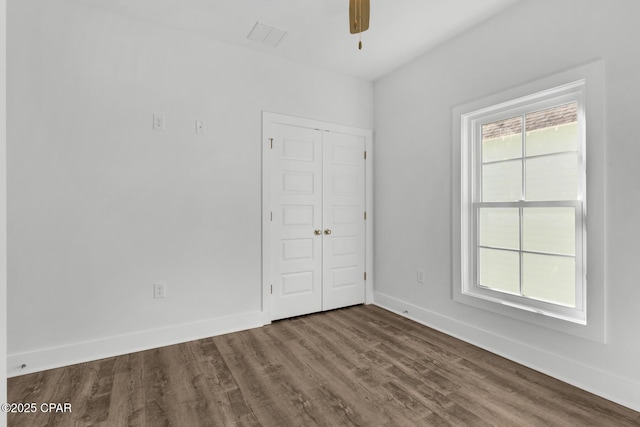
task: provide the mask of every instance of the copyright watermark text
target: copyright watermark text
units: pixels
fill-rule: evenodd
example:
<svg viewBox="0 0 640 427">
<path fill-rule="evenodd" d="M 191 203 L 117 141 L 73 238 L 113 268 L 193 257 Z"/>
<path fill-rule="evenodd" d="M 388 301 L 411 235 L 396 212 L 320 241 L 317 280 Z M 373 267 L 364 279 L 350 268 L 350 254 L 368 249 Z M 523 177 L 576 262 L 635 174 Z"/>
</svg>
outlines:
<svg viewBox="0 0 640 427">
<path fill-rule="evenodd" d="M 72 407 L 71 403 L 56 403 L 52 402 L 44 403 L 39 403 L 41 404 L 30 402 L 32 403 L 4 403 L 0 406 L 0 410 L 5 413 L 35 413 L 39 412 L 48 413 L 72 413 Z"/>
</svg>

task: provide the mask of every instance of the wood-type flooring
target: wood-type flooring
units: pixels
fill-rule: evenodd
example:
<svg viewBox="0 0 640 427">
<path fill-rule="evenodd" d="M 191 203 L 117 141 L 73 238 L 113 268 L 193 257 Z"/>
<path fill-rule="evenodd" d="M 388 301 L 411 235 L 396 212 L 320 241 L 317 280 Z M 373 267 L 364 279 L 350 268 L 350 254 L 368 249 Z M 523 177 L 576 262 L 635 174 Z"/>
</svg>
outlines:
<svg viewBox="0 0 640 427">
<path fill-rule="evenodd" d="M 12 378 L 8 382 L 9 402 L 36 403 L 71 403 L 71 413 L 8 413 L 9 426 L 173 426 L 177 427 L 226 426 L 559 426 L 640 426 L 640 413 L 613 403 L 375 306 L 353 307 L 276 322 L 264 327 Z"/>
</svg>

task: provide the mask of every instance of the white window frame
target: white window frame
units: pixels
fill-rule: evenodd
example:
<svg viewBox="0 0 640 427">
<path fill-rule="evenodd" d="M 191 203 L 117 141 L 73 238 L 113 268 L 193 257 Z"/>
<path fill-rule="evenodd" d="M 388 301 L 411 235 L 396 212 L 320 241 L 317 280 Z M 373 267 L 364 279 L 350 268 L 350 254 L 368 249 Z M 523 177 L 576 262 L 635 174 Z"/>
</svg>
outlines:
<svg viewBox="0 0 640 427">
<path fill-rule="evenodd" d="M 462 284 L 463 294 L 578 323 L 586 324 L 586 262 L 583 258 L 583 248 L 586 243 L 586 232 L 584 222 L 586 196 L 584 90 L 585 80 L 574 82 L 468 113 L 462 115 L 462 195 L 463 199 L 462 218 L 463 273 Z M 478 269 L 478 212 L 481 207 L 504 207 L 519 208 L 522 220 L 522 210 L 526 208 L 539 207 L 573 207 L 575 211 L 575 296 L 574 307 L 569 307 L 538 300 L 519 295 L 511 294 L 479 286 Z M 523 115 L 574 102 L 577 104 L 578 198 L 574 201 L 543 201 L 481 202 L 482 174 L 482 126 L 494 122 Z M 520 248 L 517 252 L 520 254 L 528 252 Z M 526 133 L 524 128 L 522 134 L 524 139 Z"/>
<path fill-rule="evenodd" d="M 452 203 L 453 299 L 457 302 L 596 341 L 605 343 L 605 264 L 604 247 L 605 191 L 604 72 L 604 61 L 598 61 L 479 99 L 453 109 L 452 146 Z M 578 102 L 580 143 L 578 156 L 580 163 L 579 200 L 556 202 L 522 202 L 504 203 L 507 207 L 570 206 L 576 208 L 576 307 L 567 307 L 475 286 L 477 237 L 474 225 L 479 204 L 474 188 L 479 179 L 478 146 L 468 145 L 474 136 L 479 140 L 481 125 L 572 101 Z M 586 233 L 589 229 L 589 247 L 586 246 Z M 587 197 L 589 201 L 589 215 L 587 216 Z M 586 269 L 589 264 L 588 287 Z"/>
</svg>

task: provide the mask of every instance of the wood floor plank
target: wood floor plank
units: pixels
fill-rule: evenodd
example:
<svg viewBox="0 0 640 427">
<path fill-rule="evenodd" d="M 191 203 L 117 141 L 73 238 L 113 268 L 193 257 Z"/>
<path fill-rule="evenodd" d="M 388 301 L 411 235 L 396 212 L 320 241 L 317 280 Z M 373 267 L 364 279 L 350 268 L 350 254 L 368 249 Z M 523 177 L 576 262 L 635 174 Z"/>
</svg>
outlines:
<svg viewBox="0 0 640 427">
<path fill-rule="evenodd" d="M 303 405 L 285 405 L 280 402 L 285 401 L 300 401 L 300 395 L 296 395 L 296 390 L 283 390 L 283 366 L 273 363 L 267 355 L 262 353 L 253 341 L 250 331 L 243 331 L 232 336 L 218 337 L 214 341 L 225 359 L 248 403 L 260 421 L 269 423 L 269 425 L 284 425 L 288 422 L 310 421 L 308 416 L 303 409 Z"/>
<path fill-rule="evenodd" d="M 210 338 L 194 342 L 203 357 L 200 363 L 189 363 L 191 375 L 194 379 L 194 386 L 200 390 L 199 399 L 204 403 L 208 403 L 208 410 L 213 425 L 248 425 L 255 426 L 260 424 L 246 401 L 238 385 L 218 349 Z"/>
<path fill-rule="evenodd" d="M 334 377 L 338 388 L 346 390 L 352 388 L 356 392 L 353 397 L 353 401 L 362 404 L 357 396 L 362 396 L 369 402 L 374 402 L 373 407 L 369 410 L 376 411 L 383 404 L 382 413 L 378 413 L 376 419 L 395 421 L 409 425 L 415 421 L 411 413 L 406 411 L 406 405 L 394 395 L 393 392 L 384 387 L 392 378 L 387 377 L 384 371 L 371 371 L 367 363 L 350 355 L 350 346 L 336 347 L 336 336 L 330 334 L 331 329 L 309 322 L 300 326 L 301 331 L 308 336 L 308 345 L 318 354 L 323 354 L 322 358 L 317 359 L 317 366 L 321 367 L 324 376 Z"/>
<path fill-rule="evenodd" d="M 640 426 L 640 414 L 375 306 L 357 306 L 344 309 L 279 321 L 265 327 L 13 378 L 8 381 L 9 400 L 13 402 L 71 402 L 72 413 L 8 414 L 9 426 L 102 426 L 168 426 L 185 427 L 216 426 L 512 426 L 594 426 L 621 427 Z"/>
<path fill-rule="evenodd" d="M 108 426 L 107 422 L 122 426 L 141 427 L 146 425 L 144 409 L 143 379 L 142 375 L 144 369 L 139 369 L 142 365 L 142 353 L 135 353 L 122 357 L 117 357 L 114 366 L 114 370 L 112 396 L 109 409 L 109 417 L 103 424 Z"/>
<path fill-rule="evenodd" d="M 381 424 L 392 421 L 393 417 L 386 413 L 386 408 L 376 405 L 376 393 L 371 391 L 365 379 L 368 374 L 367 369 L 357 369 L 352 362 L 345 361 L 347 356 L 342 355 L 343 363 L 338 364 L 333 353 L 324 351 L 325 338 L 317 336 L 316 331 L 308 329 L 308 325 L 304 319 L 293 322 L 282 322 L 283 327 L 294 328 L 301 338 L 296 342 L 304 348 L 303 352 L 313 355 L 313 359 L 306 361 L 305 372 L 317 382 L 322 383 L 324 390 L 333 390 L 329 393 L 339 404 L 340 410 L 346 414 L 357 425 L 370 425 L 377 422 Z M 352 412 L 359 415 L 365 421 L 359 422 L 353 418 Z M 352 379 L 355 376 L 357 380 Z"/>
</svg>

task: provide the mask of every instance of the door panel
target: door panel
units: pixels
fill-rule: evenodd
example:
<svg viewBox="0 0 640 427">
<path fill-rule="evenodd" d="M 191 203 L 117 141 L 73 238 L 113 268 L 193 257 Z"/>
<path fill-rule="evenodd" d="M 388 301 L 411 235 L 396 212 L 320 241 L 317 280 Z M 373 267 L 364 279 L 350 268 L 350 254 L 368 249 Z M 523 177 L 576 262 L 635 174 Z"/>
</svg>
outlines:
<svg viewBox="0 0 640 427">
<path fill-rule="evenodd" d="M 330 230 L 330 234 L 323 234 L 323 311 L 365 302 L 365 283 L 364 279 L 365 265 L 365 187 L 364 152 L 366 142 L 364 136 L 335 132 L 323 132 L 323 230 Z"/>
<path fill-rule="evenodd" d="M 272 220 L 271 225 L 273 294 L 272 299 L 272 316 L 274 320 L 318 311 L 322 311 L 322 236 L 314 235 L 314 230 L 322 228 L 322 132 L 317 130 L 282 124 L 274 124 L 272 128 L 273 135 L 272 164 Z"/>
</svg>

